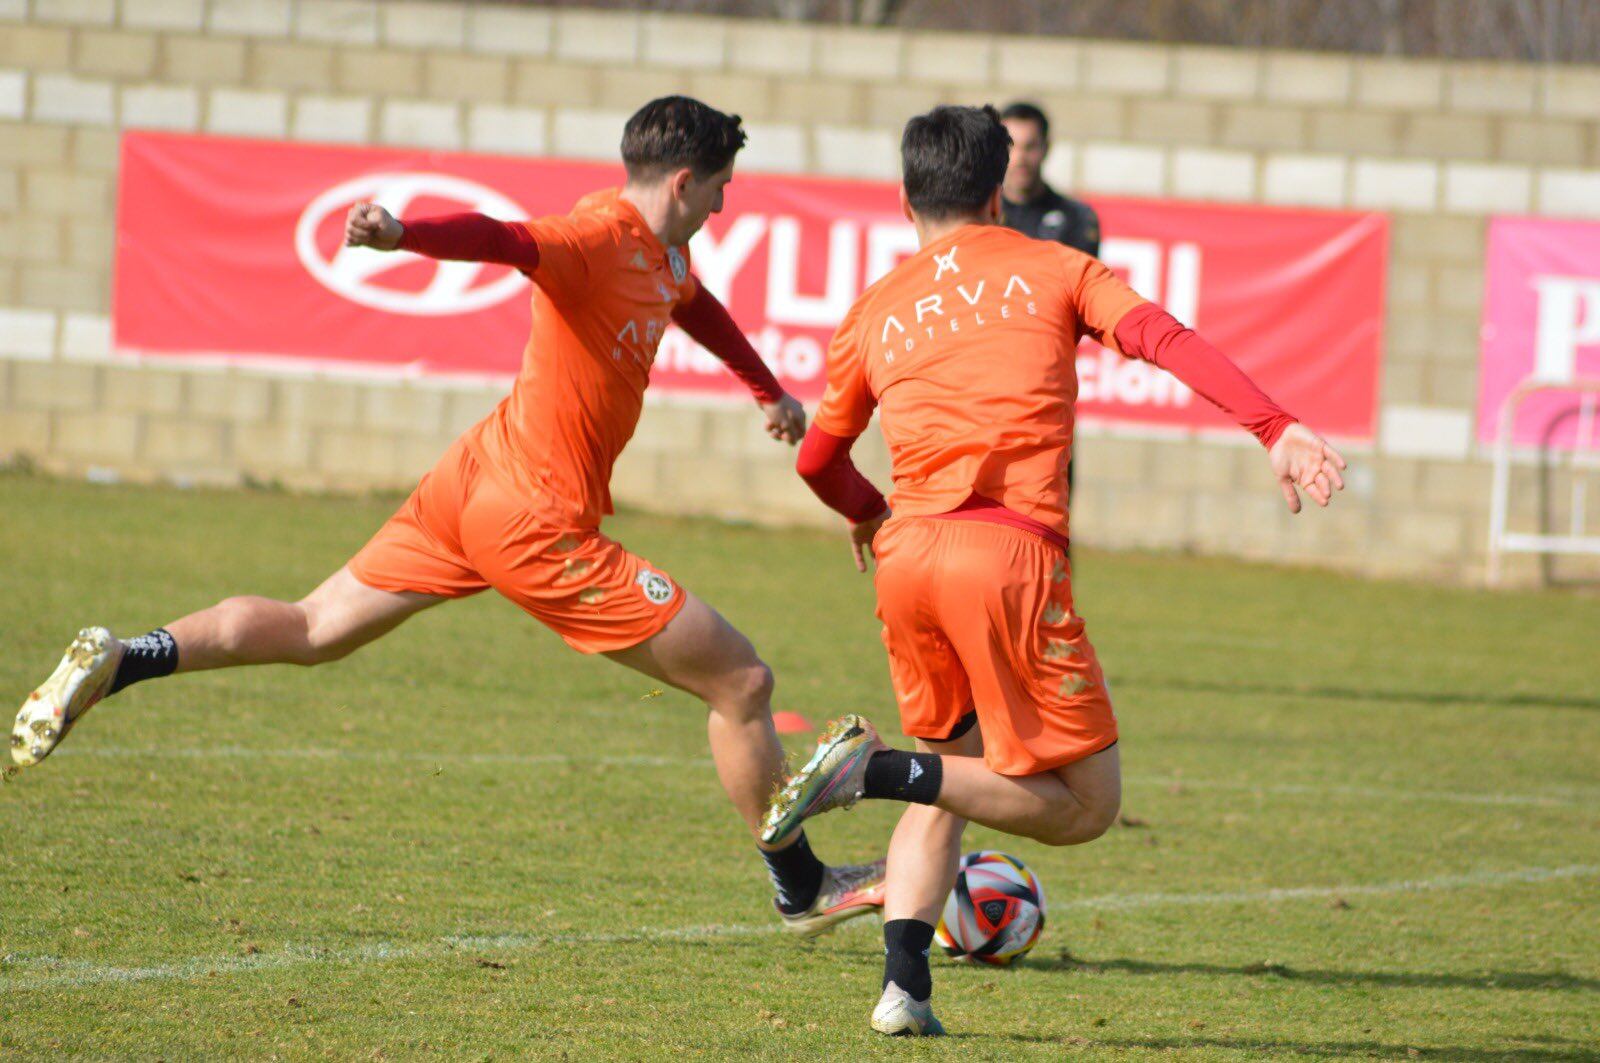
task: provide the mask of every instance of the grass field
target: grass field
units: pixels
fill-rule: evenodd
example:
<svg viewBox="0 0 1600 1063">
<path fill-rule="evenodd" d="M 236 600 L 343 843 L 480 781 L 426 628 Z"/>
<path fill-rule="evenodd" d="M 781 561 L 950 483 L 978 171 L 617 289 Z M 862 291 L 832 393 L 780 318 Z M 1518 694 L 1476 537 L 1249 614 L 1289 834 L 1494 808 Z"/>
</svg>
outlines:
<svg viewBox="0 0 1600 1063">
<path fill-rule="evenodd" d="M 1050 892 L 1050 925 L 1028 964 L 1006 972 L 935 963 L 935 1001 L 953 1036 L 941 1042 L 889 1042 L 866 1029 L 881 966 L 875 922 L 805 946 L 775 933 L 764 875 L 708 767 L 701 708 L 605 662 L 581 657 L 489 594 L 422 615 L 382 643 L 332 667 L 200 674 L 141 686 L 96 710 L 56 756 L 0 789 L 0 1056 L 658 1059 L 662 1058 L 1253 1059 L 1275 1056 L 1515 1061 L 1600 1059 L 1600 601 L 1571 594 L 1493 595 L 1180 558 L 1088 553 L 1079 560 L 1078 595 L 1119 702 L 1129 824 L 1086 848 L 1053 850 L 974 829 L 967 847 L 1002 847 L 1032 864 Z M 0 691 L 17 701 L 49 670 L 72 631 L 92 621 L 132 634 L 234 592 L 296 597 L 356 549 L 396 502 L 110 487 L 0 475 Z M 714 603 L 750 635 L 779 675 L 779 706 L 823 719 L 856 708 L 896 731 L 867 579 L 855 575 L 840 539 L 625 515 L 612 532 Z M 897 806 L 879 803 L 817 821 L 810 833 L 824 859 L 864 859 L 882 850 Z"/>
</svg>

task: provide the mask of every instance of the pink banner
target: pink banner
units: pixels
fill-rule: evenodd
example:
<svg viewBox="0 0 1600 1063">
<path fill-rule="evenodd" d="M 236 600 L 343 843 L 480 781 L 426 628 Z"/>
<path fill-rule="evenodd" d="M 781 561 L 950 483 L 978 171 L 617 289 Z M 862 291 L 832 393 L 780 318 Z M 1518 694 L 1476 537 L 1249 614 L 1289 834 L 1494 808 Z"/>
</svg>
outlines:
<svg viewBox="0 0 1600 1063">
<path fill-rule="evenodd" d="M 1600 223 L 1523 217 L 1496 217 L 1489 227 L 1481 347 L 1477 434 L 1480 443 L 1495 441 L 1503 404 L 1515 389 L 1526 382 L 1568 384 L 1580 379 L 1600 380 Z M 1577 436 L 1582 398 L 1571 390 L 1535 393 L 1522 403 L 1511 434 L 1515 444 L 1570 449 L 1580 443 Z M 1586 437 L 1585 446 L 1600 442 L 1600 432 Z"/>
<path fill-rule="evenodd" d="M 526 280 L 504 268 L 340 247 L 343 213 L 357 200 L 372 199 L 403 216 L 474 210 L 507 219 L 566 212 L 583 193 L 619 182 L 620 165 L 132 132 L 123 137 L 113 331 L 118 348 L 145 354 L 255 356 L 362 365 L 431 374 L 513 374 L 527 333 Z M 1387 220 L 1384 215 L 1097 198 L 1104 233 L 1103 258 L 1138 290 L 1165 305 L 1227 352 L 1281 405 L 1329 434 L 1365 440 L 1373 435 L 1385 289 Z M 817 400 L 824 385 L 824 352 L 832 331 L 862 289 L 916 248 L 893 183 L 740 173 L 728 191 L 727 206 L 691 244 L 694 270 L 725 303 L 787 388 L 803 401 Z M 1233 430 L 1230 422 L 1162 371 L 1086 344 L 1078 359 L 1081 416 L 1109 422 Z M 742 386 L 678 330 L 669 330 L 652 369 L 653 390 L 740 396 Z"/>
</svg>

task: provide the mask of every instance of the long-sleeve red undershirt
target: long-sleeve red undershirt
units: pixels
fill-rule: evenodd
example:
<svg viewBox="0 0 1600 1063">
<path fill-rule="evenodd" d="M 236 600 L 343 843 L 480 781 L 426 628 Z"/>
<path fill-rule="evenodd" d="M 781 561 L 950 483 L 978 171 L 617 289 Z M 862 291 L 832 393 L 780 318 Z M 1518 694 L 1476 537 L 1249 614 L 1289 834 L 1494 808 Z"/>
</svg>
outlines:
<svg viewBox="0 0 1600 1063">
<path fill-rule="evenodd" d="M 478 213 L 461 213 L 422 219 L 406 219 L 398 248 L 437 259 L 486 262 L 511 266 L 530 275 L 539 264 L 539 251 L 536 241 L 526 227 L 503 222 Z"/>
<path fill-rule="evenodd" d="M 779 401 L 785 394 L 784 389 L 721 302 L 700 283 L 693 298 L 676 306 L 672 312 L 672 319 L 687 334 L 721 361 L 747 387 L 759 403 L 768 404 Z"/>
<path fill-rule="evenodd" d="M 1295 419 L 1272 402 L 1239 368 L 1192 330 L 1187 328 L 1158 306 L 1147 302 L 1128 312 L 1116 326 L 1115 337 L 1123 353 L 1155 364 L 1216 405 L 1270 449 Z M 850 460 L 850 451 L 857 437 L 836 437 L 813 426 L 804 440 L 797 461 L 797 471 L 823 502 L 855 524 L 882 515 L 887 507 L 883 497 Z M 1038 523 L 976 496 L 951 514 L 1024 526 L 1058 542 L 1060 535 Z"/>
<path fill-rule="evenodd" d="M 405 221 L 398 248 L 438 259 L 476 261 L 507 265 L 531 276 L 540 262 L 537 242 L 525 226 L 504 222 L 476 213 L 463 213 L 438 217 Z M 723 305 L 698 283 L 694 297 L 674 307 L 671 318 L 693 339 L 722 361 L 761 403 L 773 403 L 784 397 L 784 390 Z"/>
<path fill-rule="evenodd" d="M 835 436 L 812 425 L 804 438 L 797 457 L 796 470 L 820 500 L 853 523 L 859 523 L 882 514 L 886 507 L 886 499 L 859 470 L 850 458 L 850 451 L 858 436 L 845 437 Z"/>
<path fill-rule="evenodd" d="M 1269 449 L 1296 419 L 1279 407 L 1226 356 L 1155 303 L 1144 303 L 1125 314 L 1114 330 L 1118 345 L 1128 356 L 1140 358 L 1165 370 L 1230 416 Z"/>
</svg>

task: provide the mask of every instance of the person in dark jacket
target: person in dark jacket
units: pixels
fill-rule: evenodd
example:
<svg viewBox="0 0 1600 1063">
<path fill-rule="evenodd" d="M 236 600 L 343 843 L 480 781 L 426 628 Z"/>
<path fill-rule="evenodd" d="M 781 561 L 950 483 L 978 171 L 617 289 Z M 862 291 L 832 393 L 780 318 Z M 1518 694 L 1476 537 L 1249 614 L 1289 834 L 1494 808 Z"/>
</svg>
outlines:
<svg viewBox="0 0 1600 1063">
<path fill-rule="evenodd" d="M 1042 168 L 1050 147 L 1048 118 L 1036 104 L 1018 101 L 1001 111 L 1002 120 L 1012 139 L 1008 168 L 1002 188 L 1004 221 L 1007 226 L 1031 237 L 1064 244 L 1095 257 L 1099 257 L 1100 227 L 1097 215 L 1086 203 L 1061 194 L 1043 180 Z"/>
</svg>

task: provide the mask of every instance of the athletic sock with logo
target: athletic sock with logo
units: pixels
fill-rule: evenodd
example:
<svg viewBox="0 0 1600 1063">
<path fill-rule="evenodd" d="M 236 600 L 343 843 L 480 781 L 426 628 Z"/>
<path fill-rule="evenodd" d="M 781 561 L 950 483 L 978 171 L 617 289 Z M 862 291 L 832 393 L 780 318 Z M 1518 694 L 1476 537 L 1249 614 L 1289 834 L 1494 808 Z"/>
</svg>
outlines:
<svg viewBox="0 0 1600 1063">
<path fill-rule="evenodd" d="M 931 997 L 931 976 L 929 956 L 934 930 L 933 925 L 914 919 L 899 919 L 884 921 L 885 961 L 883 988 L 893 982 L 920 1003 Z"/>
<path fill-rule="evenodd" d="M 146 679 L 166 676 L 174 672 L 178 663 L 178 650 L 176 642 L 165 628 L 158 629 L 124 642 L 125 649 L 108 693 L 114 694 L 129 685 Z"/>
<path fill-rule="evenodd" d="M 871 799 L 888 799 L 925 804 L 934 804 L 939 796 L 942 782 L 942 760 L 939 754 L 909 752 L 900 750 L 886 750 L 872 754 L 865 771 L 863 797 Z"/>
<path fill-rule="evenodd" d="M 806 911 L 814 902 L 821 888 L 825 867 L 812 851 L 802 830 L 792 844 L 776 851 L 760 850 L 777 895 L 776 900 L 779 911 L 786 915 L 794 915 Z"/>
</svg>

